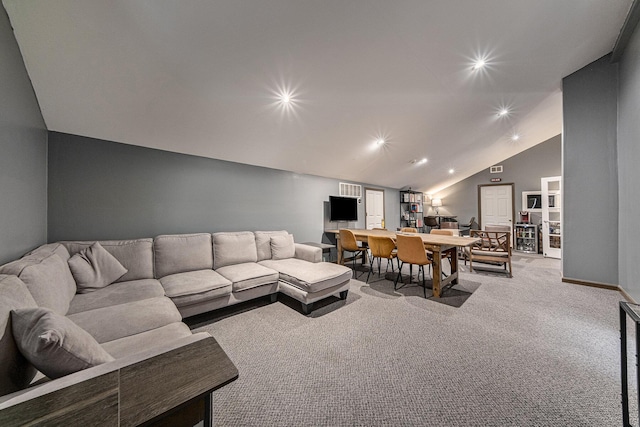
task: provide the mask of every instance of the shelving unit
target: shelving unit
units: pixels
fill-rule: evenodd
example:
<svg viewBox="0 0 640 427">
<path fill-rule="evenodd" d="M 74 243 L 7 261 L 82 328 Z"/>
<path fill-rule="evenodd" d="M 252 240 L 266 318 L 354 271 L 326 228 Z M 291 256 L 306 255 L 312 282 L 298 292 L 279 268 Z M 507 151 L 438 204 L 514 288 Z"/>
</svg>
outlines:
<svg viewBox="0 0 640 427">
<path fill-rule="evenodd" d="M 409 190 L 408 190 L 406 191 L 400 191 L 400 227 L 410 227 L 417 228 L 420 232 L 424 226 L 423 193 Z"/>
<path fill-rule="evenodd" d="M 537 225 L 533 224 L 517 223 L 515 226 L 515 250 L 524 253 L 538 253 L 538 232 Z"/>
</svg>

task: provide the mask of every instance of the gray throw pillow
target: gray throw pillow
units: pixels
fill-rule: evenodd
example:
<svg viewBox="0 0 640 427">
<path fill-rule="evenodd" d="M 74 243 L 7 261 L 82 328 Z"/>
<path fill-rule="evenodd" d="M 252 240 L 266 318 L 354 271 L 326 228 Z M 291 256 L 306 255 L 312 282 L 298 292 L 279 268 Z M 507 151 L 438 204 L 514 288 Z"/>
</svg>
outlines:
<svg viewBox="0 0 640 427">
<path fill-rule="evenodd" d="M 101 246 L 99 242 L 95 242 L 94 244 L 71 257 L 68 261 L 69 266 L 76 283 L 78 293 L 86 293 L 94 291 L 109 285 L 129 271 L 112 255 Z"/>
<path fill-rule="evenodd" d="M 286 259 L 291 258 L 295 256 L 295 246 L 294 239 L 293 235 L 290 234 L 286 235 L 271 236 L 271 246 L 272 258 L 273 260 Z"/>
<path fill-rule="evenodd" d="M 52 379 L 58 378 L 81 370 L 116 360 L 105 351 L 89 333 L 85 331 L 69 319 L 46 308 L 39 307 L 14 310 L 11 311 L 12 329 L 15 340 L 19 350 L 24 357 L 43 374 Z"/>
</svg>

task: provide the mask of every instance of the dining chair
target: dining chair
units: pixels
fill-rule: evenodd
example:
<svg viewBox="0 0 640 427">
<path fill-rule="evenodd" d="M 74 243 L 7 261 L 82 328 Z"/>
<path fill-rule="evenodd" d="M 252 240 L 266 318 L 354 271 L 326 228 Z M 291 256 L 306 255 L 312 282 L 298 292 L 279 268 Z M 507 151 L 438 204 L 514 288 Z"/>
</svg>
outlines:
<svg viewBox="0 0 640 427">
<path fill-rule="evenodd" d="M 418 232 L 417 228 L 409 227 L 403 227 L 399 230 L 402 232 L 409 233 L 416 233 Z"/>
<path fill-rule="evenodd" d="M 424 217 L 424 225 L 430 228 L 431 229 L 438 228 L 439 226 L 437 218 L 433 216 L 426 216 L 428 217 Z"/>
<path fill-rule="evenodd" d="M 460 236 L 462 236 L 469 235 L 471 229 L 475 229 L 478 225 L 476 222 L 476 218 L 472 216 L 468 223 L 461 223 L 459 224 L 460 228 Z"/>
<path fill-rule="evenodd" d="M 394 290 L 400 289 L 397 287 L 397 283 L 401 276 L 402 266 L 406 263 L 410 263 L 410 274 L 409 285 L 412 280 L 412 267 L 414 264 L 419 266 L 418 275 L 418 283 L 420 280 L 420 272 L 422 272 L 422 286 L 424 289 L 424 294 L 426 299 L 426 287 L 424 267 L 426 265 L 430 265 L 431 261 L 428 259 L 422 238 L 419 236 L 415 236 L 398 234 L 396 239 L 397 253 L 399 264 L 399 271 L 394 284 Z M 405 285 L 403 284 L 400 288 L 401 288 Z"/>
<path fill-rule="evenodd" d="M 340 229 L 339 231 L 340 241 L 343 253 L 343 260 L 344 258 L 344 251 L 353 252 L 353 272 L 354 278 L 357 278 L 356 271 L 356 261 L 358 256 L 362 255 L 364 261 L 364 259 L 366 248 L 359 246 L 355 237 L 355 235 L 351 230 L 345 229 Z"/>
<path fill-rule="evenodd" d="M 374 268 L 374 262 L 377 258 L 378 270 L 378 275 L 381 276 L 381 259 L 387 259 L 387 265 L 385 271 L 385 275 L 388 270 L 389 264 L 391 264 L 392 272 L 394 272 L 393 259 L 397 259 L 396 245 L 392 238 L 379 236 L 371 236 L 368 238 L 369 244 L 369 248 L 371 253 L 370 262 L 370 268 L 367 276 L 366 283 L 368 283 L 369 278 Z"/>
</svg>

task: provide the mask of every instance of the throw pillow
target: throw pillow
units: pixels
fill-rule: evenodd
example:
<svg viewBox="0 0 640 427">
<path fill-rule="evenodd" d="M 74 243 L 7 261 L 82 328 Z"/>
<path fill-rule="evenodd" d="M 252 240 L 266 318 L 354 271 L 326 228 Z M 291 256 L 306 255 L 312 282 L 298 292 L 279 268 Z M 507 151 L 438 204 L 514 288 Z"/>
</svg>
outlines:
<svg viewBox="0 0 640 427">
<path fill-rule="evenodd" d="M 272 259 L 277 260 L 281 259 L 285 259 L 294 257 L 295 253 L 295 245 L 293 235 L 290 234 L 286 235 L 271 236 L 271 243 Z"/>
<path fill-rule="evenodd" d="M 24 357 L 43 374 L 52 379 L 58 378 L 84 369 L 115 360 L 112 356 L 107 353 L 90 334 L 78 326 L 69 319 L 46 308 L 39 307 L 14 310 L 11 311 L 12 329 L 15 340 L 19 350 Z"/>
<path fill-rule="evenodd" d="M 77 293 L 86 293 L 94 291 L 109 285 L 122 276 L 128 271 L 118 260 L 101 246 L 99 242 L 95 242 L 94 244 L 71 257 L 68 261 L 69 266 L 77 285 Z"/>
</svg>

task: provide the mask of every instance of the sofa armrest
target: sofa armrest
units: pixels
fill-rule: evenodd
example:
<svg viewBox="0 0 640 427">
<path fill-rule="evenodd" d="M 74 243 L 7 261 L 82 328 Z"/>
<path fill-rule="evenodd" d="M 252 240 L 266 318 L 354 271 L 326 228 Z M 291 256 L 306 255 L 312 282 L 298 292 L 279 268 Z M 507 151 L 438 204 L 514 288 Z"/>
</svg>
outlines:
<svg viewBox="0 0 640 427">
<path fill-rule="evenodd" d="M 137 354 L 119 359 L 4 396 L 0 397 L 0 425 L 7 426 L 30 424 L 83 425 L 95 424 L 104 425 L 136 425 L 158 416 L 190 400 L 208 393 L 236 379 L 239 372 L 214 338 L 207 333 L 198 333 Z"/>
<path fill-rule="evenodd" d="M 299 243 L 295 243 L 295 258 L 305 260 L 313 263 L 322 262 L 322 249 L 315 247 Z"/>
</svg>

